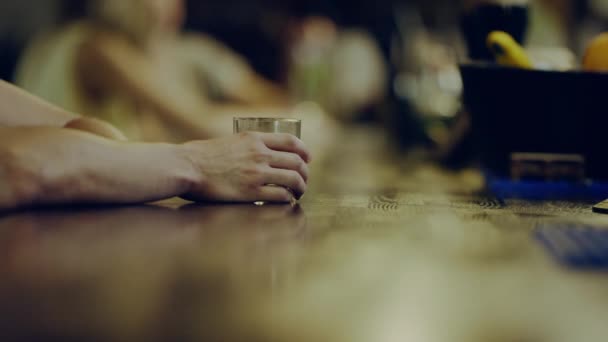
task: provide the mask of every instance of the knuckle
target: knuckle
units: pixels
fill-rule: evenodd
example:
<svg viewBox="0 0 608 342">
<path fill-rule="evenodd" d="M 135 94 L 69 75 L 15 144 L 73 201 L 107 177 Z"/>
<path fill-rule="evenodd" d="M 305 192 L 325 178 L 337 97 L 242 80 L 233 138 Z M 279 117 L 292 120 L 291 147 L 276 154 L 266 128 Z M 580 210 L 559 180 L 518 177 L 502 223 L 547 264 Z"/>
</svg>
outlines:
<svg viewBox="0 0 608 342">
<path fill-rule="evenodd" d="M 266 149 L 260 148 L 255 147 L 251 149 L 250 154 L 251 161 L 256 164 L 266 164 L 269 162 L 272 157 L 269 151 L 264 150 Z"/>
<path fill-rule="evenodd" d="M 245 185 L 244 189 L 246 194 L 251 194 L 255 196 L 253 197 L 259 197 L 260 187 L 260 185 L 255 183 L 249 183 Z"/>
<path fill-rule="evenodd" d="M 298 155 L 297 160 L 297 164 L 299 171 L 306 173 L 308 172 L 308 166 L 304 160 L 300 157 Z"/>
<path fill-rule="evenodd" d="M 270 152 L 268 149 L 261 146 L 253 146 L 251 150 L 251 154 L 252 160 L 256 163 L 267 163 L 271 158 L 272 157 Z"/>
<path fill-rule="evenodd" d="M 248 151 L 253 154 L 259 153 L 263 151 L 263 147 L 262 144 L 257 143 L 253 143 L 248 145 Z"/>
<path fill-rule="evenodd" d="M 303 193 L 306 189 L 307 186 L 306 183 L 300 174 L 294 172 L 295 184 L 296 188 L 293 190 L 296 190 Z"/>
<path fill-rule="evenodd" d="M 308 167 L 308 165 L 303 158 L 303 157 L 298 154 L 293 153 L 291 156 L 293 164 L 297 167 L 300 168 Z"/>
<path fill-rule="evenodd" d="M 299 173 L 302 177 L 305 182 L 308 180 L 309 172 L 308 167 L 304 164 L 303 164 L 299 167 L 298 171 Z"/>
<path fill-rule="evenodd" d="M 287 147 L 290 148 L 295 148 L 299 147 L 299 142 L 298 138 L 292 135 L 287 135 L 286 144 Z"/>
<path fill-rule="evenodd" d="M 279 197 L 280 201 L 285 202 L 290 202 L 292 197 L 292 195 L 287 189 L 283 189 L 280 193 Z"/>
<path fill-rule="evenodd" d="M 307 188 L 307 186 L 305 182 L 301 179 L 299 180 L 300 184 L 300 189 L 302 193 L 306 192 Z"/>
<path fill-rule="evenodd" d="M 240 134 L 239 132 L 239 137 L 246 141 L 256 141 L 256 140 L 260 139 L 259 134 L 254 132 L 241 132 Z"/>
<path fill-rule="evenodd" d="M 254 166 L 252 167 L 248 167 L 243 170 L 243 174 L 248 181 L 247 184 L 252 184 L 257 185 L 262 183 L 263 181 L 264 175 L 265 173 L 262 167 Z"/>
<path fill-rule="evenodd" d="M 290 191 L 286 188 L 282 187 L 276 187 L 273 192 L 272 195 L 273 201 L 280 202 L 288 202 L 290 201 L 292 196 Z"/>
</svg>

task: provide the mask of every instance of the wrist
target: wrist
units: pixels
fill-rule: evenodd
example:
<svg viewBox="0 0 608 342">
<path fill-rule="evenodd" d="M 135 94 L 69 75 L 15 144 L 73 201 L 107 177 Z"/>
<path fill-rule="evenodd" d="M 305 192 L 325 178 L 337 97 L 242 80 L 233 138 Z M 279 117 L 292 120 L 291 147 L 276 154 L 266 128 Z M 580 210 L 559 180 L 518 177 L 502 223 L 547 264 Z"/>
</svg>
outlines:
<svg viewBox="0 0 608 342">
<path fill-rule="evenodd" d="M 186 156 L 181 145 L 162 143 L 130 143 L 118 143 L 120 147 L 129 149 L 132 160 L 142 160 L 145 171 L 148 177 L 140 176 L 140 180 L 146 178 L 155 184 L 146 184 L 146 189 L 154 189 L 158 192 L 159 198 L 163 198 L 181 196 L 187 193 L 200 181 L 199 176 L 189 160 L 184 156 Z"/>
<path fill-rule="evenodd" d="M 179 195 L 184 195 L 191 192 L 196 188 L 200 188 L 205 182 L 205 177 L 198 164 L 194 162 L 193 155 L 197 153 L 191 149 L 188 143 L 184 144 L 177 144 L 168 146 L 169 149 L 175 164 L 175 166 L 172 171 L 174 177 L 183 185 L 183 190 Z"/>
</svg>

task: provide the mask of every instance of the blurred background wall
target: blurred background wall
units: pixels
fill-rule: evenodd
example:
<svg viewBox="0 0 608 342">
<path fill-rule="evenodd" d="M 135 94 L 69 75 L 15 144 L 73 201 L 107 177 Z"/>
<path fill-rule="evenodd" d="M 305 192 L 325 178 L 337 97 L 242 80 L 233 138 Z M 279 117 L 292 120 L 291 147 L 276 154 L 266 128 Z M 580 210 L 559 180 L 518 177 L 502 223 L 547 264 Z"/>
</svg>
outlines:
<svg viewBox="0 0 608 342">
<path fill-rule="evenodd" d="M 0 1 L 0 78 L 7 80 L 12 80 L 14 69 L 21 52 L 29 40 L 39 32 L 47 29 L 56 23 L 59 13 L 60 5 L 58 0 L 21 0 L 17 1 Z"/>
<path fill-rule="evenodd" d="M 189 0 L 186 29 L 208 32 L 249 58 L 254 66 L 263 74 L 272 78 L 279 78 L 282 66 L 281 43 L 290 18 L 312 15 L 327 15 L 340 25 L 365 27 L 371 30 L 386 50 L 391 40 L 388 34 L 392 29 L 395 6 L 406 4 L 418 7 L 427 25 L 438 28 L 454 28 L 458 21 L 460 2 L 448 0 L 380 0 L 376 1 L 320 0 L 243 0 L 199 1 Z M 0 2 L 0 77 L 10 79 L 11 71 L 22 47 L 34 34 L 55 24 L 64 16 L 78 16 L 87 0 L 22 0 Z M 564 25 L 558 29 L 564 33 L 560 38 L 546 32 L 547 43 L 562 43 L 564 34 L 572 48 L 580 49 L 580 34 L 586 37 L 585 32 L 603 30 L 608 19 L 608 0 L 531 0 L 541 6 L 550 7 L 555 14 L 554 18 L 540 17 L 535 18 L 550 24 L 560 19 Z M 555 25 L 544 31 L 555 29 Z"/>
<path fill-rule="evenodd" d="M 284 40 L 285 29 L 290 19 L 310 15 L 325 15 L 335 20 L 339 25 L 364 27 L 371 30 L 386 50 L 390 42 L 389 33 L 393 28 L 395 6 L 406 4 L 417 7 L 422 14 L 426 25 L 437 28 L 453 28 L 457 26 L 460 2 L 447 0 L 380 0 L 376 1 L 320 0 L 243 0 L 199 1 L 189 0 L 186 29 L 208 32 L 250 59 L 251 63 L 263 74 L 275 79 L 280 77 L 282 65 L 282 53 L 280 45 Z M 22 0 L 20 1 L 0 1 L 0 77 L 10 79 L 11 71 L 22 47 L 35 33 L 50 27 L 66 16 L 78 16 L 83 10 L 87 0 Z M 562 43 L 565 35 L 570 46 L 580 50 L 579 33 L 604 29 L 608 18 L 608 0 L 531 0 L 555 12 L 555 18 L 535 17 L 547 23 L 563 20 L 562 37 L 556 37 L 545 31 L 554 29 L 556 25 L 544 29 L 547 43 Z"/>
<path fill-rule="evenodd" d="M 293 77 L 294 55 L 300 52 L 294 45 L 298 34 L 302 35 L 303 27 L 311 17 L 323 17 L 321 35 L 336 35 L 357 29 L 367 34 L 378 48 L 384 65 L 369 72 L 386 73 L 383 100 L 357 109 L 358 113 L 347 119 L 384 121 L 390 129 L 395 129 L 403 144 L 425 140 L 427 136 L 438 141 L 433 132 L 438 122 L 454 117 L 460 108 L 460 86 L 457 65 L 466 58 L 460 27 L 462 9 L 465 4 L 498 1 L 494 0 L 377 0 L 373 1 L 355 0 L 187 0 L 186 4 L 187 13 L 184 30 L 203 32 L 226 44 L 251 64 L 256 71 L 286 88 Z M 608 0 L 511 0 L 517 2 L 529 2 L 531 9 L 531 23 L 527 41 L 533 45 L 567 48 L 580 57 L 589 39 L 608 28 Z M 12 80 L 20 55 L 29 42 L 40 33 L 62 24 L 85 16 L 88 0 L 6 0 L 0 2 L 0 79 Z M 350 74 L 360 74 L 363 68 L 355 68 Z M 346 78 L 343 83 L 356 82 Z M 326 92 L 323 87 L 316 92 Z M 510 0 L 499 0 L 506 4 Z"/>
</svg>

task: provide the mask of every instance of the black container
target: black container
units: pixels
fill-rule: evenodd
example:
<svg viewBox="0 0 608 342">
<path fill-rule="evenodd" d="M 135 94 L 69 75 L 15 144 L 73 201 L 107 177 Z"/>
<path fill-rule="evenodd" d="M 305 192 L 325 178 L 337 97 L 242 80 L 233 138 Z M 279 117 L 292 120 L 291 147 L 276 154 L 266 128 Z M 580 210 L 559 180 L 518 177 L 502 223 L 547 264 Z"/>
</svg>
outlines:
<svg viewBox="0 0 608 342">
<path fill-rule="evenodd" d="M 477 150 L 480 154 L 483 167 L 501 177 L 510 177 L 511 154 L 516 152 L 578 154 L 585 156 L 587 177 L 599 180 L 608 180 L 608 74 L 585 72 L 566 72 L 531 70 L 508 68 L 492 65 L 462 65 L 461 69 L 464 85 L 464 104 L 471 116 L 473 133 Z"/>
</svg>

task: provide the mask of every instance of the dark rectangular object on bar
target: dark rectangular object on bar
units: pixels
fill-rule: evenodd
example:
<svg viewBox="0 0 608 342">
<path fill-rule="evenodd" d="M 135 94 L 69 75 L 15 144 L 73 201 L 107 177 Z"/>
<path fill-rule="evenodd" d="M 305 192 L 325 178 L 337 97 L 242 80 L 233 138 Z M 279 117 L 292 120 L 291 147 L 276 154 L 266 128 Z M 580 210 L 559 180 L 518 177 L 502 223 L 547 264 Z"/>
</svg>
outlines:
<svg viewBox="0 0 608 342">
<path fill-rule="evenodd" d="M 489 64 L 472 64 L 460 66 L 464 84 L 464 104 L 471 117 L 473 134 L 483 167 L 499 177 L 511 177 L 512 153 L 540 153 L 581 155 L 585 161 L 585 173 L 588 178 L 599 180 L 608 180 L 608 155 L 606 145 L 608 133 L 608 99 L 606 91 L 608 87 L 608 74 L 584 72 L 565 72 L 519 69 L 502 67 Z"/>
</svg>

